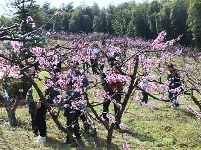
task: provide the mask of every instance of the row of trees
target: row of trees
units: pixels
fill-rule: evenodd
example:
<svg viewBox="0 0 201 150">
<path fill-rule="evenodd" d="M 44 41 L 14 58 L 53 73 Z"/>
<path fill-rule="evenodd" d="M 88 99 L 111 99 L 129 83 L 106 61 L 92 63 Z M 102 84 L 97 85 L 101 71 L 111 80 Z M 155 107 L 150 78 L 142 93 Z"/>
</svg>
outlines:
<svg viewBox="0 0 201 150">
<path fill-rule="evenodd" d="M 201 26 L 201 19 L 200 15 L 201 8 L 201 4 L 200 0 L 165 0 L 159 1 L 155 0 L 151 2 L 137 3 L 133 1 L 127 3 L 123 3 L 117 6 L 111 5 L 106 8 L 100 8 L 96 2 L 92 7 L 84 5 L 82 5 L 75 8 L 73 7 L 73 3 L 63 4 L 58 8 L 52 8 L 50 3 L 46 3 L 42 6 L 37 5 L 31 0 L 25 2 L 33 3 L 24 10 L 23 14 L 29 13 L 30 16 L 33 16 L 37 26 L 40 26 L 46 23 L 45 30 L 52 30 L 56 32 L 62 32 L 60 31 L 68 32 L 77 33 L 82 31 L 86 33 L 93 32 L 101 32 L 118 35 L 126 35 L 130 37 L 141 37 L 147 39 L 152 39 L 156 38 L 157 34 L 164 30 L 166 30 L 169 34 L 167 39 L 171 39 L 176 38 L 177 35 L 183 34 L 183 37 L 180 42 L 186 45 L 192 45 L 197 47 L 201 47 L 201 36 L 200 32 Z M 60 11 L 63 13 L 62 17 L 59 17 L 55 20 L 47 23 L 47 20 L 53 16 L 55 11 Z M 12 22 L 7 18 L 1 15 L 0 25 L 8 25 Z M 15 0 L 12 6 L 22 7 L 22 0 Z M 23 12 L 20 9 L 20 12 L 16 12 L 17 16 L 18 14 Z M 25 16 L 21 16 L 23 21 Z M 15 16 L 11 18 L 15 20 Z"/>
<path fill-rule="evenodd" d="M 6 80 L 9 76 L 9 72 L 13 74 L 12 79 L 15 80 L 24 78 L 36 88 L 41 100 L 44 102 L 49 112 L 53 111 L 47 102 L 44 95 L 30 76 L 26 70 L 36 62 L 39 61 L 41 67 L 51 70 L 52 67 L 55 60 L 53 56 L 64 49 L 66 52 L 62 57 L 62 61 L 68 66 L 71 59 L 81 62 L 84 60 L 88 60 L 87 56 L 81 54 L 82 47 L 79 47 L 79 43 L 75 41 L 73 47 L 70 45 L 74 42 L 70 38 L 75 39 L 79 39 L 83 38 L 84 41 L 91 39 L 91 43 L 102 43 L 102 39 L 105 38 L 105 41 L 114 45 L 127 41 L 126 58 L 122 59 L 117 67 L 124 71 L 127 80 L 125 86 L 125 92 L 122 96 L 122 102 L 120 106 L 120 119 L 122 118 L 127 107 L 130 99 L 133 99 L 133 95 L 137 95 L 136 91 L 140 89 L 137 85 L 145 72 L 148 73 L 147 77 L 150 81 L 150 91 L 149 96 L 157 100 L 168 101 L 170 100 L 163 97 L 167 90 L 167 85 L 161 80 L 163 75 L 165 75 L 165 65 L 169 62 L 174 62 L 181 67 L 181 75 L 185 88 L 184 94 L 190 95 L 193 100 L 199 107 L 201 110 L 201 102 L 194 96 L 194 92 L 200 96 L 200 88 L 200 53 L 192 53 L 191 49 L 184 49 L 181 47 L 175 47 L 171 46 L 182 37 L 181 36 L 168 42 L 163 42 L 166 36 L 165 32 L 159 35 L 153 43 L 148 42 L 143 40 L 120 37 L 109 36 L 106 38 L 105 34 L 99 34 L 95 33 L 91 34 L 69 34 L 65 41 L 65 45 L 55 40 L 50 33 L 41 29 L 51 29 L 51 25 L 55 25 L 59 19 L 63 17 L 60 12 L 55 12 L 51 20 L 50 15 L 47 21 L 42 24 L 43 20 L 36 17 L 38 13 L 34 13 L 35 20 L 31 17 L 33 4 L 32 1 L 25 0 L 21 0 L 21 5 L 17 4 L 18 8 L 16 14 L 16 22 L 14 25 L 5 27 L 0 29 L 0 42 L 1 46 L 0 55 L 0 68 L 4 75 L 4 85 L 1 93 L 0 94 L 0 101 L 5 106 L 11 126 L 17 125 L 17 121 L 15 114 L 20 98 L 14 96 L 14 104 L 11 103 L 12 101 L 10 94 L 8 92 L 8 86 L 5 86 Z M 95 97 L 99 93 L 100 98 L 89 100 L 87 98 L 87 107 L 89 108 L 91 116 L 96 116 L 92 119 L 94 126 L 98 125 L 94 123 L 100 122 L 105 128 L 107 132 L 107 150 L 111 149 L 111 145 L 115 123 L 113 121 L 115 117 L 112 113 L 110 117 L 110 122 L 104 122 L 99 114 L 97 106 L 103 104 L 101 99 L 104 95 L 104 91 L 101 87 L 101 84 L 99 76 L 89 73 L 88 77 L 95 80 L 87 89 L 95 89 L 95 93 L 88 93 Z M 61 114 L 59 110 L 54 113 L 50 113 L 58 128 L 66 133 L 70 134 L 69 130 L 59 121 Z M 62 86 L 67 82 L 64 77 L 66 77 L 66 73 L 62 72 L 57 84 L 47 84 L 53 86 L 56 85 L 61 84 L 61 91 L 64 90 Z M 108 52 L 110 53 L 119 52 L 119 54 L 124 53 L 120 48 L 108 47 Z M 77 149 L 82 149 L 80 145 L 74 139 L 71 135 L 72 140 L 75 142 Z M 190 57 L 185 57 L 181 60 L 177 56 L 188 55 Z M 98 142 L 96 142 L 97 149 L 101 149 Z M 103 48 L 100 47 L 101 52 L 104 52 Z M 57 47 L 58 43 L 62 47 Z M 195 64 L 192 68 L 190 64 Z M 120 126 L 125 127 L 123 123 Z M 35 22 L 39 27 L 35 26 Z M 91 69 L 87 70 L 90 72 Z M 93 137 L 99 139 L 95 136 Z"/>
</svg>

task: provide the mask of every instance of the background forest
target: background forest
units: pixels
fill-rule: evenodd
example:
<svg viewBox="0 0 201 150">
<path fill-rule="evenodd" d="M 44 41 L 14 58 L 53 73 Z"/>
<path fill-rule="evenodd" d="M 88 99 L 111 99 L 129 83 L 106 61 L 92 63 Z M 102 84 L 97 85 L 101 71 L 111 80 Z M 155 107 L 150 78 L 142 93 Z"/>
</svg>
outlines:
<svg viewBox="0 0 201 150">
<path fill-rule="evenodd" d="M 91 7 L 84 5 L 75 8 L 72 3 L 64 4 L 59 8 L 52 8 L 49 2 L 41 6 L 36 4 L 34 0 L 7 0 L 5 4 L 13 15 L 9 17 L 10 11 L 0 17 L 0 67 L 2 79 L 0 79 L 0 149 L 49 149 L 66 149 L 129 150 L 173 150 L 177 149 L 200 150 L 201 146 L 201 112 L 201 75 L 200 68 L 201 54 L 199 50 L 201 46 L 200 37 L 201 21 L 200 17 L 201 5 L 201 0 L 164 0 L 140 3 L 136 3 L 133 1 L 115 6 L 111 5 L 106 8 L 101 8 L 95 3 Z M 89 67 L 85 71 L 90 83 L 85 94 L 87 103 L 85 111 L 87 120 L 90 124 L 90 132 L 84 133 L 82 122 L 80 132 L 84 138 L 80 143 L 70 134 L 66 126 L 66 119 L 63 115 L 63 110 L 60 104 L 64 101 L 62 97 L 66 81 L 65 77 L 70 65 L 71 59 L 80 63 L 80 68 L 85 63 L 90 63 Z M 104 61 L 106 69 L 108 65 L 108 59 L 111 55 L 118 54 L 117 62 L 117 69 L 124 71 L 119 81 L 125 82 L 121 103 L 116 103 L 120 108 L 120 116 L 121 120 L 120 129 L 115 128 L 115 116 L 113 105 L 110 104 L 110 110 L 108 114 L 109 122 L 102 120 L 102 114 L 105 92 L 99 75 L 103 72 L 98 68 L 100 72 L 94 73 L 92 67 L 95 56 L 91 52 L 96 48 L 100 50 L 98 57 L 98 66 Z M 38 88 L 37 92 L 48 109 L 47 122 L 47 142 L 42 145 L 33 144 L 34 136 L 31 130 L 30 117 L 28 110 L 27 102 L 22 101 L 31 85 Z M 62 59 L 61 73 L 58 82 L 51 82 L 47 83 L 61 92 L 55 105 L 49 105 L 45 97 L 30 75 L 28 70 L 37 60 L 43 69 L 47 70 L 54 76 L 52 67 Z M 173 63 L 180 74 L 183 90 L 176 90 L 180 105 L 179 109 L 172 109 L 168 95 L 168 87 L 166 66 L 169 62 Z M 138 85 L 143 78 L 149 79 L 149 99 L 148 104 L 140 104 L 143 89 Z M 68 133 L 71 137 L 73 145 L 60 145 Z M 111 75 L 108 79 L 112 81 L 116 79 Z M 57 89 L 59 84 L 61 88 Z"/>
<path fill-rule="evenodd" d="M 139 37 L 145 39 L 155 39 L 160 32 L 164 30 L 168 33 L 167 40 L 176 38 L 179 35 L 183 34 L 183 38 L 180 40 L 180 44 L 187 46 L 192 46 L 197 48 L 201 48 L 201 16 L 198 14 L 201 14 L 201 0 L 161 0 L 159 1 L 155 0 L 151 2 L 137 3 L 135 1 L 131 1 L 128 3 L 123 3 L 116 6 L 111 5 L 106 8 L 100 8 L 96 2 L 92 7 L 83 4 L 74 8 L 73 3 L 62 4 L 59 8 L 51 7 L 51 3 L 44 3 L 42 6 L 38 5 L 32 0 L 27 0 L 32 2 L 32 5 L 24 10 L 16 11 L 14 16 L 8 18 L 7 15 L 1 15 L 0 20 L 0 26 L 8 26 L 12 24 L 16 21 L 16 16 L 20 15 L 19 13 L 23 14 L 21 17 L 22 21 L 26 16 L 32 16 L 35 21 L 37 27 L 46 24 L 43 28 L 47 30 L 58 32 L 68 32 L 75 33 L 86 32 L 84 33 L 99 32 L 108 33 L 112 35 L 123 36 L 127 36 L 133 38 Z M 55 20 L 51 22 L 46 23 L 48 19 L 54 16 L 54 11 L 62 11 L 63 15 Z M 7 5 L 10 9 L 12 5 L 14 8 L 19 7 L 20 9 L 21 2 L 17 1 Z"/>
</svg>

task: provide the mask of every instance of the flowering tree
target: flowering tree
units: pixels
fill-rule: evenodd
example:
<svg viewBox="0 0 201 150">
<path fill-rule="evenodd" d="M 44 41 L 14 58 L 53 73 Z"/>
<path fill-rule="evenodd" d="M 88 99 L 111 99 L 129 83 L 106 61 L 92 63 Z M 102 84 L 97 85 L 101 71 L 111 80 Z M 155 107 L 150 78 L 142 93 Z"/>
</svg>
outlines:
<svg viewBox="0 0 201 150">
<path fill-rule="evenodd" d="M 100 73 L 101 66 L 105 61 L 106 67 L 108 58 L 116 54 L 116 68 L 122 73 L 117 74 L 111 69 L 108 70 L 106 78 L 107 83 L 111 84 L 117 82 L 125 83 L 124 88 L 123 99 L 120 104 L 114 100 L 104 89 L 100 87 L 101 83 L 100 77 L 95 74 L 89 69 L 84 69 L 88 76 L 94 80 L 92 85 L 87 89 L 94 88 L 97 90 L 87 94 L 94 95 L 95 99 L 87 101 L 87 106 L 90 108 L 94 115 L 94 122 L 101 122 L 106 129 L 108 134 L 107 139 L 107 148 L 110 149 L 113 131 L 117 118 L 113 113 L 108 113 L 107 115 L 109 122 L 105 121 L 102 117 L 101 112 L 97 112 L 97 106 L 102 105 L 105 101 L 105 97 L 108 99 L 118 107 L 120 108 L 120 114 L 118 119 L 122 120 L 121 119 L 126 109 L 129 100 L 134 94 L 134 99 L 140 102 L 139 92 L 137 89 L 143 90 L 138 84 L 142 77 L 146 77 L 150 82 L 148 85 L 149 90 L 148 93 L 152 98 L 165 102 L 171 101 L 167 98 L 165 98 L 165 94 L 168 89 L 168 82 L 164 79 L 165 73 L 165 66 L 170 62 L 174 60 L 173 58 L 174 54 L 176 56 L 180 55 L 182 51 L 179 49 L 175 51 L 173 45 L 173 44 L 182 37 L 180 36 L 176 39 L 164 42 L 163 41 L 165 37 L 166 33 L 163 31 L 158 37 L 155 41 L 151 42 L 140 39 L 135 39 L 123 38 L 111 37 L 107 35 L 95 33 L 86 35 L 87 34 L 70 35 L 72 34 L 64 35 L 65 40 L 71 42 L 68 48 L 64 45 L 60 45 L 61 50 L 63 47 L 69 53 L 67 54 L 71 56 L 70 59 L 78 62 L 90 64 L 90 60 L 95 58 L 94 54 L 90 51 L 92 51 L 90 47 L 85 46 L 89 44 L 91 45 L 95 44 L 99 45 L 98 49 L 100 50 L 98 62 L 97 72 Z M 128 127 L 121 122 L 120 128 L 128 130 Z M 101 44 L 102 40 L 103 39 L 107 42 L 106 46 Z M 70 47 L 75 48 L 75 51 L 68 50 Z M 180 93 L 180 88 L 176 89 Z M 59 37 L 63 37 L 60 34 Z M 125 147 L 127 147 L 125 142 Z M 184 85 L 181 86 L 184 88 Z"/>
<path fill-rule="evenodd" d="M 68 68 L 70 61 L 80 62 L 80 66 L 86 63 L 90 66 L 81 70 L 91 79 L 93 79 L 85 94 L 94 95 L 95 99 L 91 99 L 87 98 L 87 107 L 90 108 L 93 115 L 92 120 L 94 129 L 100 123 L 104 126 L 107 131 L 107 149 L 111 149 L 111 145 L 112 137 L 116 122 L 119 121 L 119 125 L 121 129 L 129 130 L 129 128 L 120 121 L 125 112 L 130 99 L 134 99 L 140 102 L 139 91 L 145 90 L 138 85 L 142 77 L 146 78 L 150 81 L 148 85 L 148 94 L 153 98 L 164 102 L 169 101 L 165 96 L 169 83 L 164 79 L 165 73 L 165 65 L 170 62 L 175 62 L 182 66 L 181 76 L 184 81 L 182 87 L 185 91 L 183 93 L 191 96 L 196 104 L 200 107 L 200 103 L 193 94 L 192 91 L 196 91 L 199 93 L 200 80 L 191 75 L 193 74 L 197 76 L 198 72 L 196 72 L 188 65 L 177 60 L 178 56 L 184 54 L 183 48 L 173 46 L 181 37 L 169 41 L 163 42 L 166 35 L 165 31 L 161 32 L 155 41 L 145 41 L 141 39 L 132 39 L 124 37 L 115 37 L 105 34 L 98 33 L 86 34 L 82 33 L 78 34 L 60 33 L 53 33 L 44 31 L 42 27 L 36 28 L 34 21 L 30 15 L 27 19 L 10 27 L 2 27 L 0 30 L 0 41 L 10 43 L 10 49 L 4 49 L 0 51 L 0 65 L 4 78 L 12 74 L 12 78 L 17 79 L 26 78 L 36 89 L 41 99 L 46 106 L 58 128 L 69 134 L 71 139 L 76 145 L 77 149 L 82 149 L 67 129 L 60 123 L 58 119 L 60 115 L 60 109 L 53 113 L 54 110 L 50 107 L 41 91 L 30 76 L 28 70 L 34 63 L 39 62 L 39 68 L 48 71 L 53 79 L 54 75 L 54 67 L 61 59 L 64 66 Z M 115 56 L 115 65 L 116 69 L 119 73 L 115 73 L 112 69 L 108 69 L 106 80 L 109 85 L 119 82 L 124 84 L 121 103 L 116 101 L 103 89 L 100 77 L 102 65 L 108 66 L 108 58 L 113 57 Z M 64 69 L 60 74 L 58 80 L 54 83 L 50 78 L 44 86 L 44 88 L 48 88 L 52 87 L 60 93 L 53 101 L 57 105 L 63 103 L 66 99 L 62 97 L 62 93 L 65 92 L 65 86 L 70 82 L 66 77 L 66 73 Z M 14 105 L 10 105 L 10 101 L 6 86 L 4 86 L 4 95 L 0 95 L 0 100 L 5 106 L 9 116 L 11 125 L 15 125 L 17 121 L 15 117 L 15 113 L 18 103 L 17 99 Z M 102 118 L 101 111 L 98 106 L 102 105 L 105 101 L 105 98 L 115 104 L 119 109 L 119 115 L 115 116 L 112 112 L 106 114 L 109 121 L 107 121 Z M 78 81 L 74 88 L 76 92 L 84 93 L 83 89 L 80 88 L 82 84 L 82 78 L 76 78 L 72 79 Z M 90 60 L 97 59 L 96 73 L 92 72 L 93 64 Z M 201 115 L 189 106 L 187 108 L 199 117 Z M 77 110 L 82 102 L 77 103 L 73 103 L 73 107 Z M 93 52 L 95 46 L 99 51 L 98 56 Z M 29 28 L 28 32 L 24 32 L 23 27 L 25 26 Z M 128 149 L 128 143 L 124 142 L 124 149 Z M 192 58 L 190 54 L 189 54 L 190 61 L 199 62 Z M 60 16 L 61 12 L 56 12 L 55 16 Z M 89 92 L 91 88 L 95 89 L 95 92 Z M 180 88 L 174 90 L 180 93 Z M 102 43 L 104 38 L 106 44 Z M 96 147 L 100 150 L 100 145 Z M 55 41 L 56 36 L 59 40 Z M 98 145 L 98 141 L 95 143 Z M 89 47 L 86 46 L 88 43 Z"/>
</svg>

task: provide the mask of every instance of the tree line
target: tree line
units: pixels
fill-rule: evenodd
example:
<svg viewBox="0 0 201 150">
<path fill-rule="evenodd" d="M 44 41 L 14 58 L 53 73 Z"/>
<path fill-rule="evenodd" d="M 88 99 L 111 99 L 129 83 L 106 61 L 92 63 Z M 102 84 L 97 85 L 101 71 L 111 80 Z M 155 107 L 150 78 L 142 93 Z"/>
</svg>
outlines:
<svg viewBox="0 0 201 150">
<path fill-rule="evenodd" d="M 100 8 L 96 2 L 91 7 L 83 4 L 77 7 L 73 7 L 73 2 L 66 4 L 62 4 L 59 8 L 51 7 L 51 3 L 45 3 L 41 6 L 36 4 L 33 0 L 28 0 L 25 2 L 33 5 L 21 5 L 23 0 L 14 0 L 16 1 L 10 5 L 21 7 L 25 7 L 19 11 L 16 11 L 14 16 L 10 18 L 1 15 L 0 22 L 0 26 L 7 26 L 16 20 L 15 14 L 19 18 L 20 14 L 23 21 L 28 16 L 32 16 L 36 23 L 36 26 L 42 26 L 43 24 L 47 24 L 42 27 L 46 30 L 57 32 L 69 32 L 76 33 L 83 32 L 87 33 L 96 32 L 101 32 L 119 36 L 127 36 L 132 38 L 139 37 L 146 39 L 155 39 L 160 32 L 164 30 L 168 33 L 167 39 L 173 39 L 179 35 L 183 35 L 180 44 L 187 46 L 191 46 L 199 48 L 201 47 L 201 16 L 198 14 L 201 14 L 201 0 L 160 0 L 162 1 L 154 0 L 151 2 L 136 3 L 135 1 L 126 2 L 118 5 L 110 5 L 106 8 Z M 53 22 L 47 22 L 47 20 L 53 16 L 55 11 L 61 11 L 63 16 L 57 17 Z"/>
</svg>

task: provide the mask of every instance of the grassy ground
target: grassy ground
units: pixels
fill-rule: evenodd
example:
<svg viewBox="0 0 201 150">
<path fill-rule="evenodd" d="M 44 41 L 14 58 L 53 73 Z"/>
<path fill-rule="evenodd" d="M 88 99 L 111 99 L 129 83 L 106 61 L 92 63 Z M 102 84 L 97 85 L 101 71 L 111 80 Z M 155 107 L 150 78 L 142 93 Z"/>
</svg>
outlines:
<svg viewBox="0 0 201 150">
<path fill-rule="evenodd" d="M 135 101 L 131 101 L 126 113 L 124 114 L 122 122 L 126 124 L 130 129 L 127 131 L 119 131 L 115 130 L 113 137 L 112 149 L 117 150 L 123 149 L 123 144 L 126 140 L 129 144 L 131 150 L 135 149 L 138 150 L 179 150 L 177 149 L 200 150 L 201 148 L 201 121 L 199 120 L 193 115 L 186 110 L 185 105 L 193 103 L 189 100 L 180 100 L 181 105 L 178 110 L 172 110 L 169 103 L 165 103 L 153 100 L 150 100 L 149 103 L 155 103 L 155 108 L 150 108 L 138 105 Z M 58 149 L 60 150 L 65 149 L 76 149 L 66 145 L 61 145 L 60 142 L 65 139 L 65 134 L 58 130 L 54 123 L 52 119 L 48 119 L 47 124 L 48 130 L 48 134 L 47 143 L 39 145 L 33 144 L 34 137 L 30 129 L 30 119 L 26 105 L 25 107 L 17 109 L 17 117 L 21 124 L 19 127 L 13 128 L 9 127 L 7 121 L 6 113 L 5 109 L 1 108 L 0 111 L 0 149 L 13 149 L 17 150 L 18 149 L 22 150 L 31 149 L 45 149 L 43 150 Z M 89 134 L 85 134 L 81 129 L 81 132 L 84 138 L 83 142 L 80 144 L 87 150 L 91 150 L 95 149 L 93 141 L 93 137 Z M 97 128 L 99 138 L 103 149 L 106 149 L 106 130 L 102 126 L 98 125 Z M 65 118 L 61 117 L 60 119 L 64 125 L 65 123 Z M 112 104 L 111 106 L 111 113 L 112 111 Z M 79 124 L 82 126 L 82 123 Z"/>
</svg>

